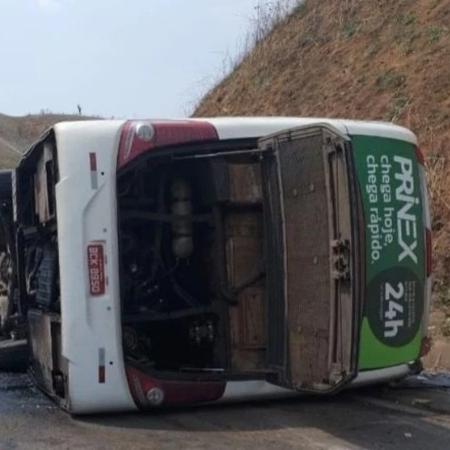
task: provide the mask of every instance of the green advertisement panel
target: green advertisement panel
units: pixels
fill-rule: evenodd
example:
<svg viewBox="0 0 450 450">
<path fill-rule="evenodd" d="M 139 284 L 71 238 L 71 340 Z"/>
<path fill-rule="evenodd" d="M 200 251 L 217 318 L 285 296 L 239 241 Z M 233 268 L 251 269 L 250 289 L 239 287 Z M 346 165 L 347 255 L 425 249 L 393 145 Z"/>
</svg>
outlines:
<svg viewBox="0 0 450 450">
<path fill-rule="evenodd" d="M 415 360 L 419 356 L 421 340 L 421 328 L 424 300 L 425 266 L 425 250 L 421 190 L 414 145 L 403 141 L 379 137 L 363 136 L 352 136 L 354 155 L 358 181 L 362 196 L 365 224 L 365 268 L 366 274 L 365 299 L 360 342 L 359 370 L 388 367 Z"/>
</svg>

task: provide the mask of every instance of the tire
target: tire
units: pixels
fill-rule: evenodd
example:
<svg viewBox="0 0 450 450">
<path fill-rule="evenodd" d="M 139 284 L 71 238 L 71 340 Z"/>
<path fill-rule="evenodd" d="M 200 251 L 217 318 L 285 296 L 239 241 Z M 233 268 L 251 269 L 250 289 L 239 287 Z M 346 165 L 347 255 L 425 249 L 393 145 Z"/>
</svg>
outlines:
<svg viewBox="0 0 450 450">
<path fill-rule="evenodd" d="M 24 372 L 28 369 L 29 355 L 29 347 L 26 339 L 20 340 L 9 340 L 0 341 L 0 371 L 9 372 Z"/>
</svg>

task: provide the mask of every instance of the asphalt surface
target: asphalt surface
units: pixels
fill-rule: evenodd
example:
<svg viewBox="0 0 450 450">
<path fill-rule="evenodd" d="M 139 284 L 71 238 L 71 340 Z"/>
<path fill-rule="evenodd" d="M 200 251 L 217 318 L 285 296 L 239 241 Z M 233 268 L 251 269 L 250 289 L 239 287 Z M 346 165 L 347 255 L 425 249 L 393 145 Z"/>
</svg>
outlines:
<svg viewBox="0 0 450 450">
<path fill-rule="evenodd" d="M 34 387 L 25 375 L 0 374 L 0 450 L 31 449 L 35 450 L 44 449 L 229 449 L 370 449 L 450 449 L 450 395 L 449 390 L 414 388 L 395 390 L 377 389 L 345 392 L 333 398 L 304 398 L 289 400 L 191 408 L 143 414 L 106 415 L 74 418 L 60 410 Z"/>
</svg>

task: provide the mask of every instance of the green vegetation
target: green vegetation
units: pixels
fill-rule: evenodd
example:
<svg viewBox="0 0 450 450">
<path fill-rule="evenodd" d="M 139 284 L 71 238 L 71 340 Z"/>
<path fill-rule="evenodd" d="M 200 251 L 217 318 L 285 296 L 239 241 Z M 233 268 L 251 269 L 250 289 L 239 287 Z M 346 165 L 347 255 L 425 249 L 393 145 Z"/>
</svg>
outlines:
<svg viewBox="0 0 450 450">
<path fill-rule="evenodd" d="M 379 89 L 384 90 L 394 90 L 399 88 L 404 85 L 406 80 L 406 76 L 400 73 L 397 73 L 393 70 L 388 70 L 388 71 L 379 76 L 376 80 L 376 84 Z"/>
<path fill-rule="evenodd" d="M 342 32 L 344 36 L 348 39 L 352 37 L 358 32 L 360 28 L 360 24 L 356 21 L 350 21 L 346 23 L 345 22 Z"/>
<path fill-rule="evenodd" d="M 415 42 L 421 35 L 420 27 L 418 23 L 418 20 L 416 15 L 412 13 L 406 13 L 408 14 L 401 15 L 397 17 L 396 22 L 394 38 L 395 41 L 405 55 L 409 55 L 414 51 L 415 47 Z"/>
<path fill-rule="evenodd" d="M 417 17 L 415 14 L 411 13 L 407 13 L 407 14 L 399 16 L 396 21 L 399 24 L 404 26 L 415 25 L 417 21 Z"/>
<path fill-rule="evenodd" d="M 428 40 L 430 44 L 434 44 L 440 41 L 442 37 L 446 32 L 446 28 L 434 25 L 428 28 L 427 31 Z"/>
<path fill-rule="evenodd" d="M 395 96 L 390 110 L 389 111 L 386 116 L 386 120 L 396 122 L 398 121 L 404 111 L 406 110 L 410 103 L 410 98 L 403 94 L 398 94 L 400 95 Z"/>
</svg>

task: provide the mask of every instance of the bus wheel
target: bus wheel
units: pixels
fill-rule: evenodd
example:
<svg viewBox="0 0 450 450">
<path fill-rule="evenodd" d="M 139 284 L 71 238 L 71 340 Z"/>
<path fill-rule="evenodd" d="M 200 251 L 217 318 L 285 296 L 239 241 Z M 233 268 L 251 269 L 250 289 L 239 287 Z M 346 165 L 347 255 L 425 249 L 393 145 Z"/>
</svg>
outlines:
<svg viewBox="0 0 450 450">
<path fill-rule="evenodd" d="M 29 359 L 29 351 L 28 344 L 26 339 L 18 340 L 7 339 L 7 340 L 0 340 L 0 371 L 9 372 L 24 372 L 27 370 Z"/>
</svg>

